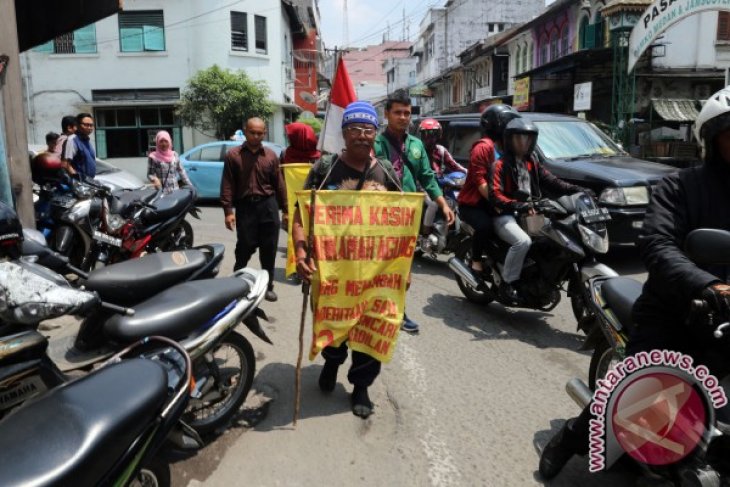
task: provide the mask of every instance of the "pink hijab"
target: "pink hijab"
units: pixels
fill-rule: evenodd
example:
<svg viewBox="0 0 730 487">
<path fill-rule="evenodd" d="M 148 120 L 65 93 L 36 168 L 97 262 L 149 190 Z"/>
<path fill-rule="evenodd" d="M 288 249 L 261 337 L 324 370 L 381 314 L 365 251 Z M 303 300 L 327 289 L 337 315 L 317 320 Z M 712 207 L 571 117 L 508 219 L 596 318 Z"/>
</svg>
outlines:
<svg viewBox="0 0 730 487">
<path fill-rule="evenodd" d="M 148 156 L 152 158 L 166 163 L 171 163 L 174 159 L 175 153 L 172 149 L 172 143 L 170 134 L 166 131 L 162 130 L 156 134 L 155 142 L 156 140 L 156 150 L 151 152 Z M 166 140 L 170 143 L 168 149 L 164 151 L 160 149 L 160 144 L 161 140 Z"/>
</svg>

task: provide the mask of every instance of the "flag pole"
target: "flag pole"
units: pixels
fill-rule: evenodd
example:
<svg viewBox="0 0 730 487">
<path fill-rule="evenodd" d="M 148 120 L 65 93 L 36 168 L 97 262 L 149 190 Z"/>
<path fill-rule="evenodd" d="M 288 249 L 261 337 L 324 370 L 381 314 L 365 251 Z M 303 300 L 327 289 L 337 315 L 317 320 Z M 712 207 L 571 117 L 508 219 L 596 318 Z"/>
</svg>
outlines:
<svg viewBox="0 0 730 487">
<path fill-rule="evenodd" d="M 293 425 L 296 427 L 300 411 L 301 389 L 301 367 L 303 355 L 304 343 L 304 332 L 311 285 L 310 281 L 305 280 L 302 284 L 302 305 L 300 317 L 299 342 L 299 347 L 295 374 L 295 403 L 293 421 Z M 307 242 L 307 254 L 306 261 L 308 265 L 312 257 L 314 222 L 314 214 L 315 196 L 316 190 L 312 188 L 311 193 L 309 209 L 309 218 Z"/>
</svg>

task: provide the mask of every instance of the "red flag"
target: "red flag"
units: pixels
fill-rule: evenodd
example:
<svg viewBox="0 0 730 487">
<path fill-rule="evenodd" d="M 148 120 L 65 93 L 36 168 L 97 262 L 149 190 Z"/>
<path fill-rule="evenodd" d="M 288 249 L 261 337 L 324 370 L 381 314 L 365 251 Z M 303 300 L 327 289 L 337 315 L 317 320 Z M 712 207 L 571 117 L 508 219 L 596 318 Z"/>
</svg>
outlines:
<svg viewBox="0 0 730 487">
<path fill-rule="evenodd" d="M 341 134 L 341 127 L 344 110 L 348 104 L 357 100 L 356 93 L 344 63 L 344 60 L 341 55 L 338 62 L 332 87 L 324 125 L 318 144 L 318 149 L 324 151 L 332 153 L 340 153 L 344 146 L 344 141 Z"/>
</svg>

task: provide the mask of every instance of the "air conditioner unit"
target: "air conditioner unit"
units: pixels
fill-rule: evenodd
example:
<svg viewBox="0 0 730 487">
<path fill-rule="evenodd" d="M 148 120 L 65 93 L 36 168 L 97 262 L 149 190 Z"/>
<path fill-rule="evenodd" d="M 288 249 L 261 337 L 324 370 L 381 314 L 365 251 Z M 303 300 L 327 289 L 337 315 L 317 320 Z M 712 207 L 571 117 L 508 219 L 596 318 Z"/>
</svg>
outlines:
<svg viewBox="0 0 730 487">
<path fill-rule="evenodd" d="M 694 99 L 704 100 L 708 99 L 712 94 L 710 84 L 699 84 L 694 87 Z"/>
</svg>

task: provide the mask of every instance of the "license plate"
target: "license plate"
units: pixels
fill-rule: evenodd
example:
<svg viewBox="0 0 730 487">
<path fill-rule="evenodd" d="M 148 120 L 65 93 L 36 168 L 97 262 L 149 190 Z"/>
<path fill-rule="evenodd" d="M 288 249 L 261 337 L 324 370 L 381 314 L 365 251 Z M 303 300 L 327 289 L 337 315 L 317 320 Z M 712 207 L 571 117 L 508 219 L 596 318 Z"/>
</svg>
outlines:
<svg viewBox="0 0 730 487">
<path fill-rule="evenodd" d="M 21 403 L 46 390 L 46 386 L 39 376 L 32 376 L 21 380 L 5 389 L 0 390 L 0 409 L 5 409 Z"/>
<path fill-rule="evenodd" d="M 607 208 L 602 207 L 593 209 L 580 211 L 580 216 L 583 221 L 587 224 L 609 221 L 611 218 L 610 214 Z"/>
<path fill-rule="evenodd" d="M 99 231 L 95 230 L 93 233 L 93 239 L 113 246 L 120 247 L 122 246 L 122 239 L 111 236 Z"/>
</svg>

